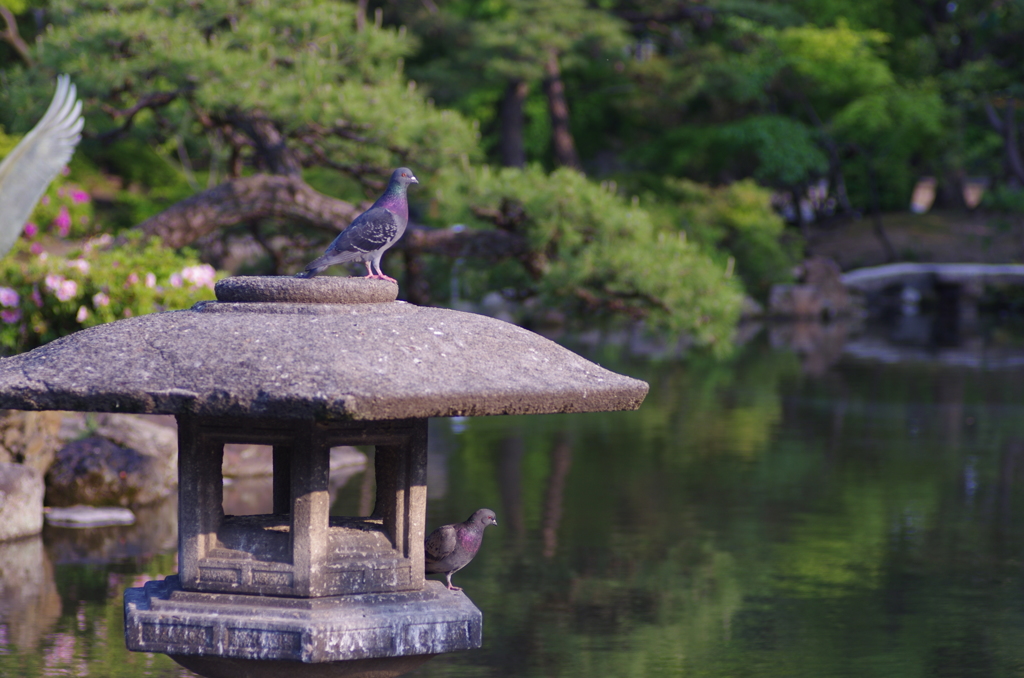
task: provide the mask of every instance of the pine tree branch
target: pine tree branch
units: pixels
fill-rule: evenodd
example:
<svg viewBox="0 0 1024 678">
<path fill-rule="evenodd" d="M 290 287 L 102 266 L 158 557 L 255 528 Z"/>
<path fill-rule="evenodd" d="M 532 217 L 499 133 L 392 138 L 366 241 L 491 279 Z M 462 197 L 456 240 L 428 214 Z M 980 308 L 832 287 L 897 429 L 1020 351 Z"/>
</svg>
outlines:
<svg viewBox="0 0 1024 678">
<path fill-rule="evenodd" d="M 108 142 L 118 138 L 124 134 L 131 128 L 135 116 L 144 109 L 151 109 L 155 110 L 171 103 L 184 93 L 184 89 L 171 92 L 157 92 L 141 96 L 134 106 L 127 109 L 118 109 L 106 103 L 100 103 L 101 109 L 113 119 L 125 119 L 121 126 L 98 135 L 100 141 Z"/>
<path fill-rule="evenodd" d="M 301 165 L 289 147 L 286 139 L 275 122 L 260 112 L 256 111 L 247 113 L 238 113 L 231 116 L 230 123 L 243 132 L 251 139 L 261 168 L 274 174 L 298 177 L 301 175 Z"/>
<path fill-rule="evenodd" d="M 231 180 L 179 202 L 135 227 L 147 235 L 160 237 L 163 243 L 172 248 L 180 248 L 222 228 L 266 218 L 294 220 L 334 233 L 343 229 L 362 211 L 361 207 L 320 193 L 295 176 L 267 174 Z M 543 253 L 533 252 L 523 234 L 501 229 L 467 229 L 459 227 L 432 229 L 411 222 L 409 228 L 395 248 L 415 259 L 424 253 L 451 258 L 469 257 L 495 262 L 511 259 L 519 261 L 534 279 L 539 279 L 547 269 L 547 260 Z"/>
<path fill-rule="evenodd" d="M 172 248 L 183 247 L 216 230 L 243 222 L 265 218 L 293 220 L 336 232 L 349 224 L 361 211 L 356 205 L 319 193 L 298 177 L 289 175 L 259 174 L 253 176 L 233 179 L 183 200 L 135 227 L 149 236 L 159 236 L 164 244 Z"/>
<path fill-rule="evenodd" d="M 505 231 L 497 230 L 468 229 L 456 227 L 441 229 L 430 229 L 417 224 L 411 224 L 405 235 L 396 245 L 396 249 L 439 255 L 451 258 L 472 257 L 494 262 L 510 258 L 520 259 L 530 254 L 528 243 L 523 236 Z"/>
<path fill-rule="evenodd" d="M 409 149 L 385 143 L 384 141 L 364 135 L 357 131 L 362 127 L 351 124 L 347 121 L 339 120 L 331 127 L 325 127 L 314 122 L 308 122 L 300 127 L 292 136 L 301 140 L 310 145 L 314 145 L 311 139 L 321 140 L 333 136 L 361 144 L 378 147 L 383 147 L 406 162 L 409 155 Z"/>
<path fill-rule="evenodd" d="M 7 28 L 0 35 L 2 39 L 12 46 L 15 51 L 29 69 L 34 66 L 34 61 L 31 56 L 29 47 L 21 37 L 18 31 L 16 20 L 13 14 L 7 7 L 0 5 L 0 15 L 4 20 Z"/>
</svg>

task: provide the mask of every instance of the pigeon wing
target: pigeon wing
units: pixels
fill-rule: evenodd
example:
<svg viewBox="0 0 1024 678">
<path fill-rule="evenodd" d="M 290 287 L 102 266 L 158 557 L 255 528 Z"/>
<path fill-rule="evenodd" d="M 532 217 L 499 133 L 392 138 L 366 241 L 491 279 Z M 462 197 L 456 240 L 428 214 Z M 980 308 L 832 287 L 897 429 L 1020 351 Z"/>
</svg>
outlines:
<svg viewBox="0 0 1024 678">
<path fill-rule="evenodd" d="M 20 235 L 26 221 L 49 184 L 69 161 L 80 138 L 84 122 L 81 116 L 82 103 L 76 98 L 76 89 L 67 75 L 60 75 L 57 81 L 57 89 L 49 107 L 41 120 L 0 164 L 0 256 L 6 254 Z"/>
<path fill-rule="evenodd" d="M 396 239 L 400 230 L 397 215 L 383 207 L 372 207 L 360 216 L 345 230 L 339 236 L 329 249 L 340 252 L 354 251 L 361 253 L 373 252 L 384 248 Z"/>
<path fill-rule="evenodd" d="M 456 550 L 457 541 L 456 528 L 452 525 L 445 525 L 434 530 L 427 538 L 425 542 L 425 552 L 428 563 L 440 561 L 446 558 Z"/>
</svg>

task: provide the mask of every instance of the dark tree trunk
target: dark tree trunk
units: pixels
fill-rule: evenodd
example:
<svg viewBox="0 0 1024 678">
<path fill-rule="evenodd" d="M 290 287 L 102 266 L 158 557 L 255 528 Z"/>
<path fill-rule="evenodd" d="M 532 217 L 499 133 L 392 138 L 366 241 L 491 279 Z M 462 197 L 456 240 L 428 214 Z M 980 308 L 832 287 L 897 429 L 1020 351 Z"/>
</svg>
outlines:
<svg viewBox="0 0 1024 678">
<path fill-rule="evenodd" d="M 877 175 L 872 158 L 869 154 L 864 152 L 869 182 L 869 190 L 871 195 L 872 209 L 873 229 L 883 248 L 887 262 L 894 262 L 897 258 L 895 250 L 889 239 L 882 222 L 880 194 Z"/>
<path fill-rule="evenodd" d="M 1017 131 L 1015 115 L 1016 101 L 1012 98 L 1007 98 L 1004 118 L 1000 118 L 992 103 L 988 99 L 984 99 L 984 108 L 990 123 L 995 130 L 1003 137 L 1008 166 L 1012 173 L 1020 182 L 1024 183 L 1024 160 L 1021 155 L 1017 140 Z"/>
<path fill-rule="evenodd" d="M 809 223 L 804 213 L 802 201 L 802 196 L 805 192 L 805 187 L 795 187 L 790 190 L 791 199 L 792 199 L 796 215 L 797 223 L 801 232 L 805 244 L 805 248 L 809 248 L 811 236 Z"/>
<path fill-rule="evenodd" d="M 825 136 L 825 145 L 829 159 L 829 178 L 834 190 L 836 199 L 842 214 L 847 215 L 852 215 L 854 211 L 849 199 L 838 146 L 834 140 L 829 136 Z"/>
<path fill-rule="evenodd" d="M 358 0 L 357 5 L 355 19 L 357 32 L 362 32 L 365 27 L 367 4 L 368 6 L 368 0 Z"/>
<path fill-rule="evenodd" d="M 431 306 L 431 299 L 429 283 L 425 274 L 422 260 L 419 249 L 406 248 L 403 253 L 404 257 L 405 271 L 404 291 L 408 302 L 421 306 Z"/>
<path fill-rule="evenodd" d="M 274 122 L 260 115 L 247 115 L 239 118 L 235 121 L 238 127 L 252 140 L 259 163 L 264 170 L 276 175 L 301 176 L 301 165 L 292 151 L 288 148 L 287 141 Z"/>
<path fill-rule="evenodd" d="M 509 82 L 500 105 L 501 138 L 500 142 L 501 158 L 502 165 L 508 167 L 524 167 L 526 163 L 526 157 L 524 143 L 524 105 L 529 86 L 525 80 L 513 80 Z"/>
<path fill-rule="evenodd" d="M 569 112 L 565 96 L 564 82 L 562 81 L 558 55 L 556 51 L 550 50 L 545 66 L 545 73 L 544 90 L 548 99 L 552 130 L 552 143 L 555 162 L 559 165 L 576 169 L 581 169 L 581 165 L 570 128 L 569 121 Z"/>
<path fill-rule="evenodd" d="M 829 159 L 829 175 L 830 181 L 834 187 L 836 198 L 842 212 L 849 215 L 854 212 L 848 196 L 844 175 L 842 171 L 841 158 L 838 145 L 835 140 L 828 132 L 827 128 L 810 102 L 801 91 L 796 94 L 815 127 L 819 131 Z"/>
</svg>

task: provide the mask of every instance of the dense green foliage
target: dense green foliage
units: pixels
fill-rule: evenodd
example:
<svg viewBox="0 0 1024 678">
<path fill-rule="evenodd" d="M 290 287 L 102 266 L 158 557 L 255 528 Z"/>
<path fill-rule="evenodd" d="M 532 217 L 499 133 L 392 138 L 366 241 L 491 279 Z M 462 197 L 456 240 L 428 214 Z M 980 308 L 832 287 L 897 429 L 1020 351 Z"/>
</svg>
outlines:
<svg viewBox="0 0 1024 678">
<path fill-rule="evenodd" d="M 214 171 L 225 163 L 223 129 L 214 124 L 253 109 L 281 124 L 287 134 L 301 127 L 344 125 L 351 134 L 318 138 L 318 150 L 342 163 L 389 167 L 405 157 L 413 158 L 424 173 L 474 152 L 475 135 L 468 121 L 431 105 L 403 76 L 400 62 L 414 44 L 401 30 L 371 28 L 357 34 L 353 29 L 353 5 L 302 0 L 290 3 L 221 1 L 203 3 L 199 12 L 193 3 L 169 1 L 146 3 L 123 0 L 82 2 L 52 2 L 48 17 L 54 26 L 37 52 L 39 64 L 35 69 L 14 69 L 5 74 L 3 115 L 24 128 L 34 120 L 55 72 L 68 72 L 84 97 L 102 96 L 105 104 L 126 111 L 154 92 L 168 95 L 168 104 L 154 110 L 142 109 L 126 132 L 168 155 L 177 154 L 180 142 L 195 163 L 205 158 Z M 86 107 L 88 128 L 99 135 L 121 125 L 126 115 L 111 116 L 97 107 Z"/>
<path fill-rule="evenodd" d="M 107 198 L 87 216 L 98 229 L 111 233 L 134 225 L 189 195 L 253 173 L 300 174 L 320 190 L 352 202 L 373 196 L 391 167 L 412 165 L 423 183 L 412 195 L 414 218 L 442 228 L 457 223 L 488 227 L 478 216 L 518 201 L 528 213 L 525 229 L 542 268 L 462 266 L 475 300 L 500 287 L 572 310 L 602 308 L 690 334 L 703 343 L 721 342 L 737 315 L 739 291 L 764 300 L 772 283 L 787 280 L 802 248 L 770 211 L 769 190 L 800 200 L 811 186 L 828 188 L 811 207 L 816 218 L 906 208 L 914 181 L 923 174 L 938 177 L 940 202 L 957 207 L 963 177 L 981 174 L 992 179 L 991 207 L 1015 210 L 1024 173 L 1016 111 L 1024 18 L 1020 4 L 969 2 L 911 6 L 892 0 L 775 0 L 757 3 L 717 0 L 701 5 L 660 0 L 410 0 L 357 2 L 222 0 L 197 5 L 182 0 L 33 0 L 12 5 L 31 50 L 22 58 L 6 45 L 0 53 L 0 122 L 11 133 L 24 133 L 42 112 L 56 73 L 69 72 L 86 101 L 87 133 L 76 161 L 84 171 L 115 178 Z M 331 236 L 304 225 L 265 220 L 224 230 L 218 251 L 231 238 L 256 238 L 276 267 L 295 265 L 297 247 L 314 254 Z M 435 288 L 454 270 L 434 262 L 428 265 Z M 586 176 L 559 171 L 559 166 L 581 167 Z M 73 218 L 74 237 L 88 231 Z"/>
<path fill-rule="evenodd" d="M 462 212 L 450 211 L 449 216 L 467 224 L 479 223 L 472 208 L 515 204 L 525 217 L 521 227 L 534 252 L 540 253 L 537 287 L 544 298 L 567 306 L 572 310 L 609 310 L 644 315 L 655 325 L 688 332 L 701 344 L 721 343 L 729 338 L 739 313 L 742 291 L 727 269 L 706 255 L 706 250 L 675 227 L 658 224 L 636 199 L 630 204 L 607 185 L 598 185 L 573 170 L 561 169 L 548 174 L 536 165 L 525 169 L 458 171 L 438 177 L 442 201 L 450 193 L 462 202 Z"/>
</svg>

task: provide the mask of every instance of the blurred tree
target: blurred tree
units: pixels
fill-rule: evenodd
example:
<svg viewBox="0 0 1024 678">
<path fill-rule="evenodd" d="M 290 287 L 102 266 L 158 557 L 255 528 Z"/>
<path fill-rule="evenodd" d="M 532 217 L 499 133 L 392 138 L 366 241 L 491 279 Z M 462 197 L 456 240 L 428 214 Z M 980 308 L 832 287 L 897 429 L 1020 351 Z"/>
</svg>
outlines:
<svg viewBox="0 0 1024 678">
<path fill-rule="evenodd" d="M 0 4 L 0 18 L 4 23 L 4 28 L 0 34 L 0 38 L 12 48 L 19 59 L 29 66 L 34 65 L 28 45 L 21 35 L 15 15 L 20 14 L 28 9 L 28 3 L 24 0 L 6 0 L 4 4 Z"/>
<path fill-rule="evenodd" d="M 640 198 L 624 201 L 610 184 L 596 185 L 580 173 L 565 167 L 548 174 L 535 164 L 525 169 L 505 168 L 497 172 L 486 167 L 466 172 L 443 172 L 438 176 L 439 193 L 461 197 L 448 203 L 451 216 L 472 227 L 458 232 L 492 228 L 508 234 L 508 241 L 522 240 L 519 259 L 526 279 L 519 282 L 520 289 L 532 289 L 545 309 L 561 308 L 580 318 L 605 313 L 647 320 L 650 325 L 688 334 L 696 343 L 726 352 L 741 309 L 742 287 L 733 272 L 734 264 L 720 264 L 710 255 L 714 248 L 703 246 L 640 205 Z M 722 219 L 722 204 L 707 198 L 703 214 Z"/>
<path fill-rule="evenodd" d="M 318 193 L 303 180 L 304 169 L 324 167 L 352 180 L 371 195 L 395 165 L 415 163 L 418 173 L 429 174 L 442 165 L 459 164 L 476 154 L 476 133 L 468 122 L 452 112 L 435 109 L 401 74 L 402 60 L 413 44 L 404 31 L 368 26 L 356 32 L 354 5 L 316 0 L 298 0 L 285 7 L 272 2 L 213 1 L 198 8 L 191 2 L 168 0 L 142 4 L 121 0 L 74 2 L 57 1 L 52 8 L 53 29 L 33 48 L 37 69 L 10 69 L 3 74 L 3 114 L 16 132 L 40 99 L 39 90 L 57 72 L 69 72 L 89 102 L 87 126 L 104 143 L 134 139 L 166 156 L 176 156 L 186 175 L 204 172 L 212 187 L 147 220 L 141 227 L 175 248 L 223 226 L 270 217 L 299 221 L 333 231 L 359 213 L 355 205 Z"/>
<path fill-rule="evenodd" d="M 914 180 L 909 172 L 914 156 L 923 154 L 940 138 L 944 130 L 944 106 L 936 88 L 930 83 L 902 85 L 878 52 L 889 37 L 877 31 L 856 31 L 840 20 L 835 27 L 825 29 L 808 26 L 792 27 L 767 33 L 787 64 L 781 74 L 779 88 L 800 106 L 819 131 L 822 144 L 828 151 L 831 175 L 841 204 L 849 206 L 842 160 L 842 145 L 859 153 L 867 179 L 870 210 L 874 217 L 874 228 L 889 260 L 895 260 L 896 253 L 881 223 L 882 183 L 895 188 L 900 196 L 908 196 Z"/>
<path fill-rule="evenodd" d="M 495 108 L 499 134 L 498 157 L 503 166 L 523 167 L 527 161 L 524 133 L 526 101 L 531 89 L 540 84 L 547 104 L 550 152 L 555 165 L 580 168 L 581 164 L 573 131 L 562 69 L 576 67 L 589 60 L 603 58 L 624 48 L 627 41 L 623 24 L 607 12 L 589 7 L 584 0 L 497 0 L 485 3 L 456 1 L 441 4 L 434 13 L 417 2 L 404 2 L 397 20 L 410 22 L 426 35 L 431 49 L 415 71 L 450 98 L 472 97 L 471 92 L 489 88 L 497 91 L 489 98 Z"/>
<path fill-rule="evenodd" d="M 159 185 L 164 180 L 150 176 L 154 158 L 172 161 L 194 193 L 147 218 L 138 228 L 176 249 L 226 226 L 266 219 L 311 225 L 334 233 L 360 210 L 355 204 L 318 192 L 308 182 L 346 187 L 323 177 L 326 172 L 345 178 L 352 201 L 380 190 L 380 181 L 398 163 L 413 166 L 430 192 L 420 196 L 429 206 L 425 219 L 449 226 L 469 203 L 484 211 L 466 217 L 479 226 L 509 201 L 525 205 L 528 227 L 501 241 L 472 229 L 434 246 L 408 234 L 419 251 L 406 250 L 406 289 L 412 301 L 428 301 L 430 291 L 418 298 L 417 254 L 451 252 L 451 244 L 500 243 L 490 251 L 499 259 L 514 257 L 525 263 L 525 294 L 557 302 L 570 310 L 597 309 L 690 333 L 699 343 L 727 349 L 743 293 L 738 279 L 700 248 L 656 229 L 648 213 L 567 167 L 551 175 L 536 168 L 504 176 L 471 165 L 479 155 L 476 128 L 458 113 L 437 109 L 402 72 L 403 60 L 416 43 L 404 27 L 383 27 L 382 13 L 369 6 L 314 0 L 297 0 L 285 7 L 268 0 L 218 0 L 198 6 L 184 0 L 91 0 L 86 3 L 54 0 L 54 25 L 32 49 L 35 68 L 14 67 L 2 72 L 1 114 L 15 132 L 35 110 L 42 87 L 53 71 L 68 72 L 81 86 L 95 155 L 124 176 Z M 507 53 L 493 68 L 549 81 L 548 98 L 558 104 L 557 69 L 595 38 L 598 25 L 615 26 L 616 21 L 579 3 L 560 4 L 534 0 L 517 5 L 501 25 L 524 33 L 536 55 L 482 26 L 471 39 Z M 565 165 L 574 151 L 567 112 L 553 105 L 552 124 Z"/>
</svg>

